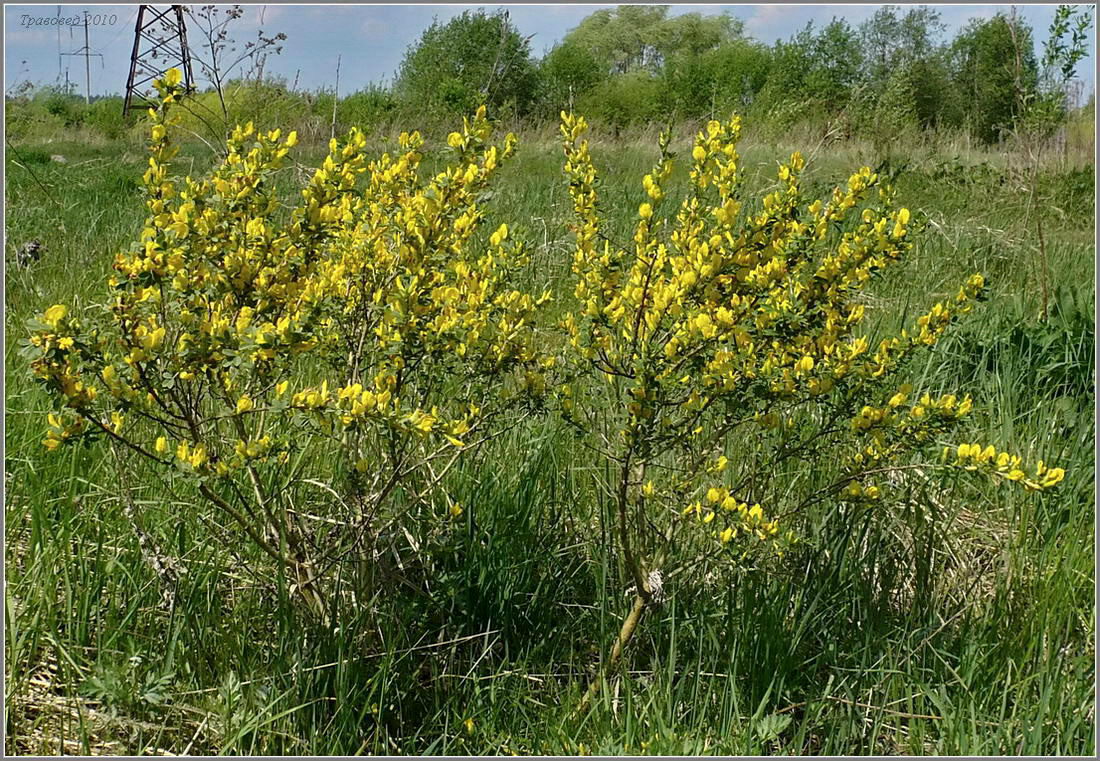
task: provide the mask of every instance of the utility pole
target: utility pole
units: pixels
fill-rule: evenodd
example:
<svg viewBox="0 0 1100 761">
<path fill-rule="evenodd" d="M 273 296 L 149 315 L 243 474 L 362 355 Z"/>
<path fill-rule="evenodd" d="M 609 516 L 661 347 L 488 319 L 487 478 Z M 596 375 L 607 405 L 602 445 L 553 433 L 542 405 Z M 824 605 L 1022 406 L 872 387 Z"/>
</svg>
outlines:
<svg viewBox="0 0 1100 761">
<path fill-rule="evenodd" d="M 82 55 L 85 57 L 86 71 L 86 103 L 90 104 L 90 57 L 95 56 L 102 58 L 102 54 L 91 52 L 89 44 L 88 17 L 87 11 L 85 11 L 84 20 L 84 24 L 85 44 L 82 49 L 70 52 L 60 54 L 60 55 L 75 56 Z"/>
<path fill-rule="evenodd" d="M 60 27 L 61 29 L 60 18 L 61 17 L 60 4 L 57 7 L 57 21 L 56 25 L 57 37 L 58 66 L 59 66 L 57 80 L 60 84 L 62 73 L 61 41 Z"/>
<path fill-rule="evenodd" d="M 88 19 L 88 12 L 84 11 L 84 26 L 85 44 L 84 49 L 85 53 L 86 75 L 86 104 L 90 104 L 90 59 L 89 55 L 90 51 L 89 42 Z"/>
<path fill-rule="evenodd" d="M 158 8 L 152 5 L 139 5 L 129 73 L 123 110 L 124 117 L 128 112 L 136 99 L 147 104 L 152 104 L 140 88 L 162 76 L 169 68 L 178 67 L 181 71 L 183 84 L 187 92 L 193 91 L 193 77 L 190 52 L 188 47 L 182 5 L 176 5 Z M 142 51 L 142 41 L 151 46 Z"/>
</svg>

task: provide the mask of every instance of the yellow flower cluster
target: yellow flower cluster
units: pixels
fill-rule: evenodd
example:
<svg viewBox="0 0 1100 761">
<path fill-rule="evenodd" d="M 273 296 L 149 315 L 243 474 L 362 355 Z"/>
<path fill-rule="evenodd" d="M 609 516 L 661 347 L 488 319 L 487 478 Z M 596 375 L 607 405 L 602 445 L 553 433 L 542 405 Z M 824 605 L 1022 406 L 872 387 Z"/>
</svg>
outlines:
<svg viewBox="0 0 1100 761">
<path fill-rule="evenodd" d="M 661 135 L 659 160 L 642 178 L 632 233 L 615 242 L 599 213 L 598 182 L 582 118 L 563 113 L 561 127 L 576 241 L 572 259 L 575 301 L 562 322 L 570 343 L 561 364 L 548 354 L 540 313 L 551 295 L 516 288 L 529 257 L 516 229 L 488 218 L 485 202 L 501 166 L 515 154 L 515 135 L 498 140 L 483 107 L 449 136 L 439 168 L 424 171 L 424 139 L 416 132 L 400 135 L 396 150 L 368 160 L 366 135 L 356 129 L 331 144 L 292 209 L 285 210 L 275 182 L 297 142 L 297 134 L 239 125 L 227 138 L 223 160 L 204 178 L 174 177 L 171 106 L 182 93 L 178 71 L 157 82 L 162 107 L 150 110 L 150 156 L 143 180 L 147 220 L 138 241 L 115 257 L 106 314 L 84 324 L 59 303 L 32 320 L 27 352 L 32 368 L 65 410 L 51 415 L 44 445 L 51 449 L 84 436 L 101 435 L 199 481 L 200 487 L 260 541 L 277 514 L 263 484 L 309 482 L 292 469 L 325 458 L 292 457 L 312 445 L 342 460 L 356 495 L 383 501 L 401 483 L 420 478 L 423 498 L 438 480 L 428 462 L 466 448 L 507 411 L 538 403 L 554 387 L 567 419 L 592 436 L 615 472 L 621 539 L 639 590 L 648 578 L 632 548 L 668 547 L 683 516 L 692 516 L 724 546 L 741 537 L 775 542 L 779 522 L 763 512 L 783 497 L 770 469 L 795 457 L 828 458 L 842 471 L 845 498 L 877 500 L 882 492 L 864 476 L 955 428 L 974 406 L 969 397 L 920 395 L 897 378 L 914 353 L 935 343 L 984 291 L 982 275 L 971 276 L 954 297 L 935 304 L 909 327 L 872 345 L 864 331 L 866 286 L 913 247 L 913 214 L 893 204 L 893 192 L 873 170 L 863 166 L 823 199 L 808 199 L 802 189 L 805 160 L 793 153 L 757 199 L 742 188 L 739 118 L 708 122 L 692 141 L 687 195 L 674 203 L 666 190 L 674 169 L 671 134 Z M 1065 475 L 1040 463 L 1031 477 L 1012 456 L 964 444 L 954 463 L 1038 489 L 1056 485 Z M 762 459 L 737 457 L 739 440 Z M 279 523 L 274 532 L 289 542 L 295 529 Z M 232 508 L 208 483 L 242 503 Z"/>
<path fill-rule="evenodd" d="M 774 536 L 778 531 L 778 521 L 768 520 L 759 504 L 750 505 L 746 502 L 740 501 L 725 488 L 711 486 L 706 493 L 706 508 L 702 501 L 695 501 L 682 511 L 684 516 L 694 517 L 700 524 L 712 527 L 715 536 L 722 544 L 726 544 L 741 535 L 754 536 L 762 540 Z"/>
<path fill-rule="evenodd" d="M 998 452 L 992 445 L 968 444 L 959 444 L 953 453 L 950 447 L 945 447 L 943 455 L 945 460 L 955 454 L 955 463 L 968 470 L 981 470 L 1000 478 L 1019 483 L 1030 492 L 1054 487 L 1064 479 L 1065 473 L 1062 468 L 1048 468 L 1042 460 L 1037 462 L 1034 469 L 1034 476 L 1029 476 L 1023 467 L 1022 458 L 1005 452 Z"/>
<path fill-rule="evenodd" d="M 47 417 L 49 426 L 46 435 L 42 443 L 48 450 L 52 451 L 69 439 L 74 436 L 78 436 L 84 431 L 85 425 L 83 418 L 77 417 L 71 421 L 67 421 L 65 416 L 49 413 Z"/>
<path fill-rule="evenodd" d="M 881 407 L 866 405 L 850 420 L 850 427 L 860 448 L 847 462 L 849 469 L 854 473 L 873 464 L 879 466 L 933 440 L 934 436 L 943 434 L 955 428 L 973 409 L 972 398 L 968 395 L 961 400 L 954 394 L 946 394 L 934 399 L 926 392 L 915 402 L 910 400 L 912 384 L 903 384 Z"/>
<path fill-rule="evenodd" d="M 88 354 L 89 346 L 82 332 L 81 322 L 68 314 L 68 308 L 58 303 L 31 321 L 32 333 L 28 342 L 28 349 L 25 353 L 31 361 L 32 372 L 46 384 L 49 389 L 60 397 L 64 406 L 77 410 L 84 410 L 94 403 L 98 395 L 97 387 L 81 375 L 82 358 Z M 56 448 L 60 440 L 55 437 L 48 437 L 45 444 L 51 449 Z M 68 435 L 72 435 L 83 428 L 69 429 Z"/>
<path fill-rule="evenodd" d="M 714 396 L 757 385 L 776 396 L 826 393 L 851 372 L 882 375 L 910 339 L 908 335 L 885 341 L 873 358 L 856 361 L 866 350 L 866 339 L 845 340 L 863 318 L 864 308 L 850 300 L 853 293 L 863 288 L 871 275 L 907 250 L 908 210 L 887 211 L 888 191 L 880 188 L 878 206 L 864 209 L 861 223 L 836 242 L 828 240 L 830 229 L 837 226 L 877 187 L 878 177 L 865 167 L 850 178 L 846 193 L 838 189 L 830 202 L 802 205 L 799 177 L 805 163 L 798 153 L 778 169 L 780 188 L 764 196 L 759 213 L 746 213 L 736 195 L 740 180 L 736 144 L 741 124 L 736 118 L 725 124 L 713 121 L 695 138 L 691 176 L 696 191 L 681 204 L 672 222 L 659 218 L 651 202 L 642 203 L 632 251 L 613 248 L 607 240 L 599 251 L 600 223 L 595 211 L 595 175 L 584 136 L 585 120 L 564 115 L 563 124 L 570 187 L 578 220 L 574 266 L 582 309 L 565 321 L 575 345 L 607 375 L 633 376 L 631 365 L 645 355 L 654 372 L 648 385 L 680 381 L 689 370 L 687 407 L 699 408 Z M 642 181 L 649 198 L 663 198 L 660 183 L 672 170 L 665 137 L 659 166 Z M 940 304 L 918 338 L 924 342 L 942 325 L 945 308 Z M 709 188 L 715 192 L 708 201 L 702 196 Z"/>
<path fill-rule="evenodd" d="M 398 150 L 368 161 L 366 136 L 358 129 L 328 145 L 328 154 L 302 188 L 297 204 L 287 212 L 274 182 L 297 143 L 296 133 L 239 126 L 228 136 L 222 161 L 204 178 L 174 177 L 171 106 L 182 94 L 178 71 L 157 82 L 162 106 L 150 110 L 149 164 L 143 176 L 147 221 L 137 242 L 114 258 L 107 318 L 85 329 L 64 304 L 49 308 L 32 323 L 29 354 L 35 374 L 77 415 L 64 425 L 52 416 L 45 445 L 51 449 L 80 436 L 111 436 L 121 445 L 201 479 L 248 479 L 235 493 L 260 495 L 261 469 L 289 467 L 291 453 L 312 445 L 334 449 L 351 469 L 378 479 L 407 478 L 437 447 L 466 448 L 470 434 L 509 407 L 543 391 L 550 362 L 544 355 L 535 317 L 550 296 L 514 288 L 515 276 L 527 263 L 526 250 L 506 223 L 487 228 L 483 203 L 498 169 L 516 150 L 514 134 L 496 143 L 484 107 L 450 137 L 447 165 L 427 177 L 421 170 L 423 139 L 416 132 L 400 136 Z M 251 503 L 240 512 L 260 515 L 270 507 Z"/>
<path fill-rule="evenodd" d="M 755 202 L 744 197 L 738 148 L 741 120 L 711 121 L 696 135 L 691 149 L 688 193 L 674 206 L 663 189 L 674 166 L 670 135 L 661 135 L 659 161 L 645 177 L 632 239 L 618 243 L 605 231 L 599 210 L 598 185 L 583 118 L 562 113 L 561 133 L 575 221 L 575 307 L 562 321 L 573 346 L 571 378 L 589 375 L 599 391 L 579 395 L 566 385 L 560 395 L 566 419 L 597 436 L 624 484 L 644 482 L 647 469 L 659 466 L 671 475 L 652 495 L 632 497 L 629 489 L 619 488 L 623 545 L 667 542 L 668 533 L 654 529 L 653 511 L 634 509 L 631 504 L 670 504 L 702 487 L 714 456 L 739 436 L 756 435 L 764 445 L 763 463 L 783 461 L 797 451 L 796 410 L 810 433 L 800 448 L 841 465 L 846 498 L 878 499 L 880 487 L 861 483 L 861 473 L 930 443 L 967 416 L 973 401 L 950 394 L 911 401 L 912 387 L 891 385 L 915 352 L 935 344 L 956 318 L 967 313 L 986 285 L 980 273 L 969 277 L 955 297 L 935 304 L 909 327 L 872 345 L 861 327 L 868 311 L 861 294 L 879 273 L 913 248 L 913 213 L 893 206 L 894 191 L 871 169 L 863 166 L 824 199 L 806 199 L 801 186 L 806 162 L 798 152 L 778 166 L 774 181 Z M 726 513 L 750 520 L 750 532 L 741 523 L 718 526 L 719 538 L 776 536 L 778 526 L 716 486 L 708 490 L 710 509 L 701 499 L 678 511 L 708 526 Z M 732 462 L 721 458 L 736 483 L 769 483 L 760 460 Z M 775 486 L 770 493 L 750 490 L 761 501 L 780 496 Z M 830 454 L 851 446 L 847 457 Z M 740 427 L 754 422 L 756 434 Z"/>
<path fill-rule="evenodd" d="M 536 297 L 508 286 L 515 271 L 527 263 L 522 244 L 512 240 L 508 226 L 502 223 L 488 237 L 487 248 L 474 244 L 485 216 L 479 204 L 498 168 L 514 153 L 515 137 L 508 134 L 501 145 L 491 143 L 493 130 L 483 107 L 448 139 L 454 162 L 427 180 L 420 177 L 422 138 L 417 132 L 400 136 L 400 155 L 387 154 L 366 165 L 363 192 L 348 202 L 349 223 L 341 225 L 327 242 L 328 253 L 304 281 L 303 301 L 314 304 L 333 323 L 343 345 L 369 346 L 374 355 L 374 389 L 362 390 L 357 381 L 343 390 L 336 403 L 345 426 L 372 414 L 386 416 L 392 424 L 422 434 L 439 431 L 453 443 L 472 425 L 465 414 L 451 418 L 437 407 L 426 412 L 419 403 L 406 409 L 401 403 L 405 395 L 417 396 L 407 369 L 416 366 L 426 378 L 438 366 L 441 375 L 460 369 L 485 377 L 497 376 L 513 368 L 522 368 L 525 374 L 538 371 L 541 359 L 533 328 L 537 309 L 549 299 L 548 292 Z M 366 368 L 355 367 L 354 378 Z"/>
</svg>

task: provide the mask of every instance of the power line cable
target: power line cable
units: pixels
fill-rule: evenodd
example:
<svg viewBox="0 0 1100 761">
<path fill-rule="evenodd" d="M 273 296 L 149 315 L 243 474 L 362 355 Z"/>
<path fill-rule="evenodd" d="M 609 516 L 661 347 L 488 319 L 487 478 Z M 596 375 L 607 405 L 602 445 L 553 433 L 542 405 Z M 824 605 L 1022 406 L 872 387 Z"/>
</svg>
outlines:
<svg viewBox="0 0 1100 761">
<path fill-rule="evenodd" d="M 98 52 L 105 52 L 119 37 L 123 32 L 133 28 L 134 22 L 136 21 L 137 11 L 136 9 L 134 12 L 124 24 L 119 25 L 119 29 L 115 34 L 105 45 L 100 48 Z"/>
</svg>

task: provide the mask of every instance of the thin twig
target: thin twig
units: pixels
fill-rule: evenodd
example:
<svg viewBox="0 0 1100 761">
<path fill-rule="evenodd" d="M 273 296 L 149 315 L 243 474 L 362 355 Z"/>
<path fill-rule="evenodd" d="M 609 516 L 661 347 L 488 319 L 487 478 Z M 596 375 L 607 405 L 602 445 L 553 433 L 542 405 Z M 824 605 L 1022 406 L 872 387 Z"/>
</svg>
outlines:
<svg viewBox="0 0 1100 761">
<path fill-rule="evenodd" d="M 49 189 L 37 175 L 37 174 L 26 165 L 17 161 L 11 162 L 27 171 L 41 188 L 49 200 L 59 207 L 63 205 L 51 194 Z M 21 159 L 23 158 L 12 144 L 10 140 L 5 135 L 5 141 L 8 147 L 15 155 Z"/>
</svg>

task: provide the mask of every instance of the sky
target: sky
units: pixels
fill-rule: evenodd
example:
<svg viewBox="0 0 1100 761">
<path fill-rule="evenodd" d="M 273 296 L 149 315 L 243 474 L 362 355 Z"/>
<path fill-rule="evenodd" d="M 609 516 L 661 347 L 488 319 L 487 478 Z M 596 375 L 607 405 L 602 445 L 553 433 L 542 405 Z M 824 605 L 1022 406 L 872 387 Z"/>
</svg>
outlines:
<svg viewBox="0 0 1100 761">
<path fill-rule="evenodd" d="M 254 39 L 258 30 L 288 35 L 281 54 L 268 59 L 267 71 L 309 90 L 333 87 L 339 56 L 341 95 L 391 79 L 407 48 L 436 17 L 442 22 L 471 8 L 507 9 L 514 24 L 524 36 L 530 35 L 533 54 L 541 55 L 591 12 L 614 5 L 256 5 L 244 6 L 244 15 L 232 25 L 238 40 Z M 66 75 L 84 93 L 85 63 L 82 56 L 58 56 L 84 48 L 84 25 L 33 23 L 45 19 L 82 19 L 85 10 L 102 23 L 89 25 L 89 49 L 100 56 L 89 58 L 92 95 L 119 94 L 125 89 L 137 10 L 137 5 L 6 5 L 4 9 L 5 93 L 27 80 L 41 86 L 65 81 Z M 838 16 L 857 26 L 871 16 L 880 5 L 684 5 L 673 5 L 669 13 L 730 14 L 744 22 L 746 34 L 765 43 L 788 38 L 812 20 L 818 27 Z M 949 39 L 972 18 L 986 18 L 1011 7 L 1006 5 L 937 5 Z M 1055 5 L 1019 5 L 1016 10 L 1033 27 L 1037 49 L 1044 42 Z M 1078 65 L 1078 77 L 1084 81 L 1086 94 L 1094 88 L 1095 37 L 1091 38 L 1089 56 Z M 197 30 L 189 28 L 188 38 L 195 57 L 202 56 Z M 195 73 L 201 88 L 205 83 L 196 64 Z"/>
</svg>

